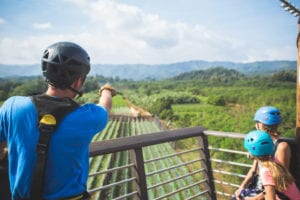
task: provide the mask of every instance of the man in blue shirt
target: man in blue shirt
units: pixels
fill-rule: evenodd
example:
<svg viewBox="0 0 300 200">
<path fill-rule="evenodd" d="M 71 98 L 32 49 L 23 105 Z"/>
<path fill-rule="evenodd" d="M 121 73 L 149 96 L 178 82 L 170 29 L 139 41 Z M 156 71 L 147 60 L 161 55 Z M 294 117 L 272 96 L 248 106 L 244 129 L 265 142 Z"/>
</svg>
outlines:
<svg viewBox="0 0 300 200">
<path fill-rule="evenodd" d="M 80 105 L 74 110 L 66 115 L 62 120 L 55 132 L 52 134 L 48 150 L 45 172 L 45 178 L 43 192 L 43 199 L 58 199 L 76 197 L 81 197 L 87 190 L 86 185 L 89 168 L 89 145 L 94 135 L 104 129 L 108 121 L 108 116 L 112 103 L 112 98 L 115 94 L 115 90 L 110 87 L 103 87 L 100 92 L 99 104 L 90 104 Z M 26 199 L 30 198 L 31 184 L 35 162 L 37 158 L 36 152 L 36 148 L 39 138 L 38 119 L 37 110 L 30 97 L 20 96 L 14 96 L 6 100 L 0 109 L 0 142 L 7 142 L 9 161 L 9 176 L 12 199 Z M 55 100 L 62 98 L 74 99 L 77 95 L 82 96 L 81 89 L 86 77 L 90 70 L 90 59 L 85 50 L 78 45 L 70 42 L 58 42 L 48 47 L 44 52 L 42 59 L 42 72 L 48 84 L 48 88 L 44 95 Z"/>
</svg>

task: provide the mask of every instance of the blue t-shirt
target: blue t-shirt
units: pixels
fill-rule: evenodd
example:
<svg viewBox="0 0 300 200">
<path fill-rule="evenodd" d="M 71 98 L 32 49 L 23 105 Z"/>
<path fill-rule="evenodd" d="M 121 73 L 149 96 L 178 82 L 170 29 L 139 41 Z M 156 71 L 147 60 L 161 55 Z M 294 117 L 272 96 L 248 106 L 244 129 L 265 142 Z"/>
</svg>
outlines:
<svg viewBox="0 0 300 200">
<path fill-rule="evenodd" d="M 55 199 L 77 195 L 85 191 L 89 168 L 89 145 L 94 135 L 104 129 L 108 121 L 108 114 L 105 108 L 94 104 L 86 104 L 79 107 L 69 114 L 64 118 L 56 131 L 52 135 L 49 147 L 46 170 L 44 194 L 44 199 Z M 36 145 L 39 137 L 37 117 L 37 113 L 34 105 L 29 97 L 14 96 L 6 100 L 0 109 L 0 141 L 7 141 L 9 156 L 9 176 L 12 195 L 14 199 L 28 198 L 31 190 L 30 186 L 32 173 L 36 158 Z"/>
</svg>

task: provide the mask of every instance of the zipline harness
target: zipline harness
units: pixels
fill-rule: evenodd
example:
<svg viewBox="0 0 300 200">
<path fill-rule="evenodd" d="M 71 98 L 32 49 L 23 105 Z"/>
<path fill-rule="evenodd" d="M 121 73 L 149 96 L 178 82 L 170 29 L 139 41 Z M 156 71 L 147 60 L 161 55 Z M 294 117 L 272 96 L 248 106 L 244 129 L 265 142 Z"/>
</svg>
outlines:
<svg viewBox="0 0 300 200">
<path fill-rule="evenodd" d="M 51 97 L 42 93 L 41 95 L 35 95 L 30 97 L 35 106 L 37 111 L 38 117 L 38 126 L 40 134 L 38 142 L 36 149 L 37 157 L 34 169 L 32 180 L 30 198 L 32 200 L 38 200 L 43 199 L 43 191 L 45 183 L 45 171 L 47 160 L 48 149 L 52 133 L 56 130 L 59 124 L 64 117 L 69 113 L 76 109 L 79 105 L 74 101 L 70 98 L 59 98 Z"/>
</svg>

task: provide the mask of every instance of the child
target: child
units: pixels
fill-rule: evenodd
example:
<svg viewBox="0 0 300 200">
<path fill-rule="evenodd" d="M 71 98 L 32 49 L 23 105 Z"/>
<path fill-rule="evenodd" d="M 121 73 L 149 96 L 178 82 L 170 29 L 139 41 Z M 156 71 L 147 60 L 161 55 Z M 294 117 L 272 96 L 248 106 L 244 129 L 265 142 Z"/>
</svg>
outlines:
<svg viewBox="0 0 300 200">
<path fill-rule="evenodd" d="M 267 132 L 260 130 L 256 130 L 248 133 L 244 140 L 244 146 L 249 152 L 252 157 L 258 162 L 259 168 L 259 174 L 262 180 L 262 184 L 264 188 L 264 192 L 263 192 L 265 199 L 281 199 L 279 196 L 280 192 L 291 200 L 300 200 L 300 194 L 299 190 L 296 186 L 294 179 L 287 168 L 281 164 L 279 164 L 279 161 L 274 158 L 274 144 L 271 138 Z M 246 199 L 251 199 L 250 197 Z M 252 198 L 255 199 L 255 197 Z"/>
</svg>

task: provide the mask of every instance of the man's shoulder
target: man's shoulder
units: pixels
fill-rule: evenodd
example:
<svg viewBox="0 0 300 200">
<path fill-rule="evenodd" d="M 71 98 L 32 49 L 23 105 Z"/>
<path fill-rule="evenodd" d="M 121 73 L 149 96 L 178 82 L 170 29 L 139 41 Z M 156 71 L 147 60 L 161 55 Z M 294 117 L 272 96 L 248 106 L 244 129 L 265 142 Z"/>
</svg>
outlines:
<svg viewBox="0 0 300 200">
<path fill-rule="evenodd" d="M 108 118 L 108 111 L 103 106 L 96 104 L 92 103 L 88 103 L 80 106 L 77 110 L 78 113 L 84 116 L 89 116 L 97 119 L 101 118 L 103 119 Z"/>
<path fill-rule="evenodd" d="M 28 100 L 31 98 L 28 96 L 13 96 L 9 97 L 6 101 L 17 100 Z"/>
<path fill-rule="evenodd" d="M 83 109 L 93 110 L 91 111 L 96 110 L 102 110 L 106 111 L 105 107 L 102 106 L 98 104 L 90 103 L 85 103 L 87 104 L 83 104 L 79 106 Z"/>
<path fill-rule="evenodd" d="M 81 105 L 72 112 L 71 115 L 72 117 L 76 117 L 80 116 L 82 118 L 84 115 L 86 120 L 92 120 L 90 119 L 95 118 L 97 119 L 102 118 L 102 119 L 108 116 L 108 114 L 107 110 L 103 107 L 96 104 L 90 103 L 86 103 L 88 104 L 83 104 Z"/>
<path fill-rule="evenodd" d="M 26 96 L 14 96 L 10 97 L 6 100 L 5 101 L 3 104 L 4 107 L 15 106 L 23 106 L 27 105 L 31 103 L 30 97 Z"/>
</svg>

